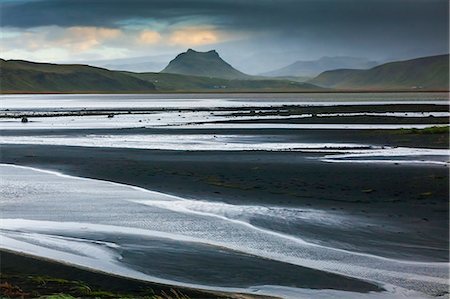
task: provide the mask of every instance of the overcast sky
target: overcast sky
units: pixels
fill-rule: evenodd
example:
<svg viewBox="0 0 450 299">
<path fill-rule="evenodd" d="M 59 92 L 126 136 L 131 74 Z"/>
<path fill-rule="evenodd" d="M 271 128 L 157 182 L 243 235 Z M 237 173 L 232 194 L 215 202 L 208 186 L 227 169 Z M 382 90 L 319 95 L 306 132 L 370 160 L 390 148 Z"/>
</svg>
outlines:
<svg viewBox="0 0 450 299">
<path fill-rule="evenodd" d="M 254 64 L 280 65 L 297 60 L 308 60 L 326 56 L 358 56 L 380 61 L 448 53 L 448 0 L 239 0 L 94 0 L 1 0 L 1 37 L 0 54 L 1 58 L 57 62 L 71 62 L 136 57 L 170 55 L 192 48 L 200 50 L 217 49 L 222 57 L 247 70 Z"/>
</svg>

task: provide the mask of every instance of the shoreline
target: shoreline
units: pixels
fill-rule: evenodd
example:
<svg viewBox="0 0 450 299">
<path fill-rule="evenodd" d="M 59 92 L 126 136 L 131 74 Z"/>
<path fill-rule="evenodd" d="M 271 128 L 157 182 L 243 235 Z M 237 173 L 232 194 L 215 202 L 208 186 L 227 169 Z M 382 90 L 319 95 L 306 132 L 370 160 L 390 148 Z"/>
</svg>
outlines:
<svg viewBox="0 0 450 299">
<path fill-rule="evenodd" d="M 164 296 L 161 298 L 173 298 L 171 297 L 163 297 L 167 294 L 170 295 L 176 294 L 190 298 L 226 298 L 245 299 L 258 298 L 262 299 L 277 298 L 277 297 L 239 293 L 233 293 L 205 290 L 173 285 L 167 285 L 154 282 L 136 279 L 105 272 L 72 264 L 37 256 L 22 252 L 18 252 L 8 249 L 0 248 L 0 259 L 1 263 L 0 272 L 2 286 L 6 283 L 17 286 L 26 293 L 32 293 L 27 289 L 26 282 L 22 279 L 32 277 L 36 280 L 44 280 L 43 285 L 46 279 L 53 282 L 58 281 L 62 283 L 76 282 L 85 284 L 90 287 L 93 291 L 120 295 L 145 297 L 149 295 Z M 108 295 L 104 297 L 99 297 L 95 294 L 95 298 L 113 298 Z M 5 293 L 5 289 L 1 288 L 0 294 Z M 46 287 L 48 292 L 52 293 L 52 290 Z M 56 288 L 55 293 L 60 293 Z M 25 298 L 33 298 L 31 297 L 25 296 Z M 40 294 L 43 295 L 52 295 L 50 294 Z"/>
</svg>

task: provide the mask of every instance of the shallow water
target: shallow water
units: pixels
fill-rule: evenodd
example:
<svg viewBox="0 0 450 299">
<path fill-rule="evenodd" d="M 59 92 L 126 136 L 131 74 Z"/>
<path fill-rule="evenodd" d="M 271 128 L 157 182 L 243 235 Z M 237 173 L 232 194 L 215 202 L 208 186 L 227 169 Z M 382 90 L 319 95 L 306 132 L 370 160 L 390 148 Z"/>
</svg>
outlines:
<svg viewBox="0 0 450 299">
<path fill-rule="evenodd" d="M 2 179 L 1 183 L 2 195 L 0 203 L 3 218 L 0 224 L 3 248 L 18 250 L 142 279 L 228 290 L 235 288 L 251 292 L 257 290 L 262 293 L 286 296 L 296 286 L 300 289 L 305 282 L 301 269 L 295 269 L 294 265 L 356 277 L 380 283 L 390 290 L 390 295 L 410 293 L 407 289 L 424 293 L 433 293 L 447 289 L 448 264 L 440 262 L 418 262 L 340 249 L 331 244 L 324 244 L 322 235 L 315 236 L 320 242 L 292 227 L 294 223 L 305 229 L 316 226 L 316 232 L 325 231 L 339 225 L 342 234 L 355 232 L 357 222 L 364 226 L 369 223 L 357 217 L 340 212 L 290 207 L 233 205 L 181 198 L 124 185 L 88 179 L 81 179 L 33 169 L 1 164 Z M 383 225 L 385 231 L 391 225 L 373 218 L 371 225 Z M 238 269 L 239 279 L 229 280 L 233 269 Z M 146 256 L 159 262 L 143 265 Z M 288 287 L 289 292 L 270 287 L 264 285 Z M 279 275 L 293 270 L 297 275 Z M 254 271 L 266 275 L 253 275 Z M 225 271 L 224 264 L 231 268 Z M 267 272 L 268 267 L 276 270 Z M 331 282 L 321 281 L 325 285 Z"/>
<path fill-rule="evenodd" d="M 233 107 L 247 107 L 254 106 L 263 107 L 289 105 L 349 105 L 359 104 L 363 105 L 409 103 L 422 104 L 448 104 L 448 93 L 442 93 L 337 93 L 324 93 L 310 94 L 306 93 L 284 94 L 266 94 L 127 94 L 102 94 L 66 95 L 1 95 L 1 109 L 78 109 L 86 108 L 90 109 L 109 108 L 206 108 Z"/>
<path fill-rule="evenodd" d="M 83 135 L 44 135 L 22 136 L 0 136 L 0 144 L 32 144 L 115 148 L 147 149 L 158 150 L 191 151 L 295 151 L 315 154 L 310 157 L 327 162 L 403 163 L 436 165 L 449 166 L 450 150 L 441 149 L 414 148 L 381 146 L 353 143 L 324 143 L 314 142 L 302 143 L 285 140 L 275 136 L 239 135 L 186 134 L 138 134 L 116 135 L 87 134 Z"/>
<path fill-rule="evenodd" d="M 78 178 L 38 169 L 1 164 L 0 231 L 1 247 L 146 280 L 213 289 L 275 295 L 287 298 L 395 298 L 399 297 L 420 298 L 445 292 L 448 288 L 449 268 L 446 249 L 415 233 L 410 223 L 379 216 L 364 217 L 339 210 L 306 208 L 299 205 L 232 204 L 201 198 L 179 197 L 104 181 Z M 82 116 L 32 117 L 27 124 L 15 118 L 1 118 L 0 127 L 7 134 L 0 135 L 0 144 L 18 144 L 26 148 L 29 144 L 74 146 L 83 147 L 87 152 L 92 148 L 120 148 L 133 149 L 201 152 L 242 151 L 282 151 L 297 154 L 299 159 L 324 165 L 328 163 L 403 164 L 440 170 L 449 165 L 450 150 L 424 147 L 387 146 L 370 142 L 340 142 L 339 132 L 362 129 L 370 131 L 406 128 L 425 128 L 433 126 L 433 117 L 448 117 L 448 112 L 436 112 L 324 113 L 318 117 L 376 116 L 402 118 L 426 118 L 426 122 L 419 124 L 383 123 L 303 124 L 287 123 L 292 118 L 311 118 L 312 114 L 284 116 L 231 116 L 242 107 L 256 107 L 261 111 L 270 107 L 288 105 L 309 106 L 409 104 L 448 104 L 448 95 L 440 93 L 412 93 L 384 94 L 286 94 L 182 95 L 27 95 L 1 96 L 1 107 L 3 115 L 25 111 L 50 113 L 80 109 L 189 109 L 185 111 L 155 111 L 136 114 Z M 331 141 L 302 136 L 305 130 L 312 134 L 321 129 L 333 129 L 337 132 Z M 387 289 L 381 293 L 369 288 L 364 282 L 370 282 Z M 352 281 L 343 276 L 328 277 L 325 272 L 356 278 Z M 398 232 L 403 232 L 412 239 L 399 239 Z M 225 122 L 230 120 L 250 121 L 246 123 Z M 366 287 L 373 292 L 357 293 Z M 270 123 L 270 119 L 278 119 L 281 123 Z M 293 131 L 289 136 L 280 132 Z M 201 108 L 211 111 L 192 111 Z M 214 108 L 228 108 L 227 112 Z"/>
</svg>

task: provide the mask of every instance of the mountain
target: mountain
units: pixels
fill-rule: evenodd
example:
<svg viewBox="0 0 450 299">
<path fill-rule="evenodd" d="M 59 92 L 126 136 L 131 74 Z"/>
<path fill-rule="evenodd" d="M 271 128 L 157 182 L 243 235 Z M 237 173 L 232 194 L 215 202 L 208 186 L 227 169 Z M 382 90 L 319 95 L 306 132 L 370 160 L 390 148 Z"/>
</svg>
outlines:
<svg viewBox="0 0 450 299">
<path fill-rule="evenodd" d="M 213 50 L 206 52 L 199 52 L 189 49 L 187 51 L 176 56 L 161 72 L 166 73 L 189 75 L 214 78 L 235 79 L 248 79 L 252 77 L 235 69 L 221 58 L 215 50 Z"/>
<path fill-rule="evenodd" d="M 309 77 L 311 78 L 325 71 L 335 69 L 364 69 L 372 67 L 378 64 L 365 58 L 350 57 L 342 56 L 338 56 L 336 57 L 323 57 L 317 60 L 303 61 L 297 61 L 289 65 L 279 69 L 261 74 L 261 75 L 265 76 L 274 77 L 285 77 L 289 76 L 298 77 Z"/>
<path fill-rule="evenodd" d="M 221 57 L 229 63 L 234 66 L 242 72 L 251 75 L 258 75 L 275 70 L 290 64 L 298 59 L 299 55 L 299 50 L 290 50 L 284 49 L 272 50 L 267 47 L 260 46 L 258 50 L 253 49 L 253 47 L 242 50 L 237 47 L 235 43 L 227 43 L 225 44 L 218 45 L 218 52 L 221 53 Z"/>
<path fill-rule="evenodd" d="M 114 71 L 86 65 L 75 65 L 40 63 L 15 60 L 0 60 L 0 92 L 5 93 L 120 93 L 124 92 L 133 93 L 174 92 L 252 92 L 319 91 L 324 89 L 308 83 L 301 83 L 288 80 L 280 80 L 268 79 L 262 80 L 254 79 L 250 80 L 226 79 L 164 73 L 138 73 L 119 71 Z"/>
<path fill-rule="evenodd" d="M 3 92 L 65 92 L 74 93 L 79 92 L 83 93 L 88 92 L 148 92 L 155 91 L 155 87 L 153 83 L 146 81 L 120 73 L 100 68 L 83 65 L 64 65 L 44 63 L 39 63 L 17 60 L 6 60 L 0 59 L 0 90 Z"/>
<path fill-rule="evenodd" d="M 324 72 L 308 82 L 323 87 L 340 89 L 367 90 L 415 90 L 419 89 L 426 90 L 449 90 L 449 54 L 444 55 L 432 56 L 403 61 L 391 62 L 366 70 L 345 69 L 333 70 Z"/>
<path fill-rule="evenodd" d="M 431 90 L 449 90 L 449 55 L 442 55 L 388 63 L 367 70 L 359 69 L 343 69 L 323 72 L 315 78 L 305 83 L 299 82 L 289 78 L 266 78 L 249 76 L 238 72 L 219 58 L 213 61 L 221 61 L 230 69 L 244 76 L 239 79 L 219 78 L 211 76 L 198 76 L 168 73 L 139 73 L 120 71 L 114 71 L 86 65 L 37 63 L 17 60 L 0 60 L 0 93 L 120 93 L 124 92 L 135 93 L 168 92 L 297 92 L 341 90 Z M 207 54 L 218 57 L 217 53 L 210 51 L 202 54 Z"/>
</svg>

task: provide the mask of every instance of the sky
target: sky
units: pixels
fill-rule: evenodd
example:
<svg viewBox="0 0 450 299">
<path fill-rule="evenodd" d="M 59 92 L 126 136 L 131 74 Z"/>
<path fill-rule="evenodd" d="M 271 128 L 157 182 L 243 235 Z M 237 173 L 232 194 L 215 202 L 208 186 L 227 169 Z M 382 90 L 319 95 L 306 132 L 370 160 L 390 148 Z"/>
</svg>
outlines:
<svg viewBox="0 0 450 299">
<path fill-rule="evenodd" d="M 107 61 L 112 62 L 137 57 L 145 61 L 167 61 L 176 54 L 191 48 L 201 51 L 216 49 L 222 57 L 241 70 L 252 73 L 284 66 L 297 60 L 313 60 L 325 56 L 343 56 L 362 57 L 377 61 L 385 61 L 448 53 L 449 49 L 449 2 L 445 0 L 195 0 L 0 0 L 0 57 L 6 59 L 20 59 L 47 62 L 72 62 Z"/>
</svg>

